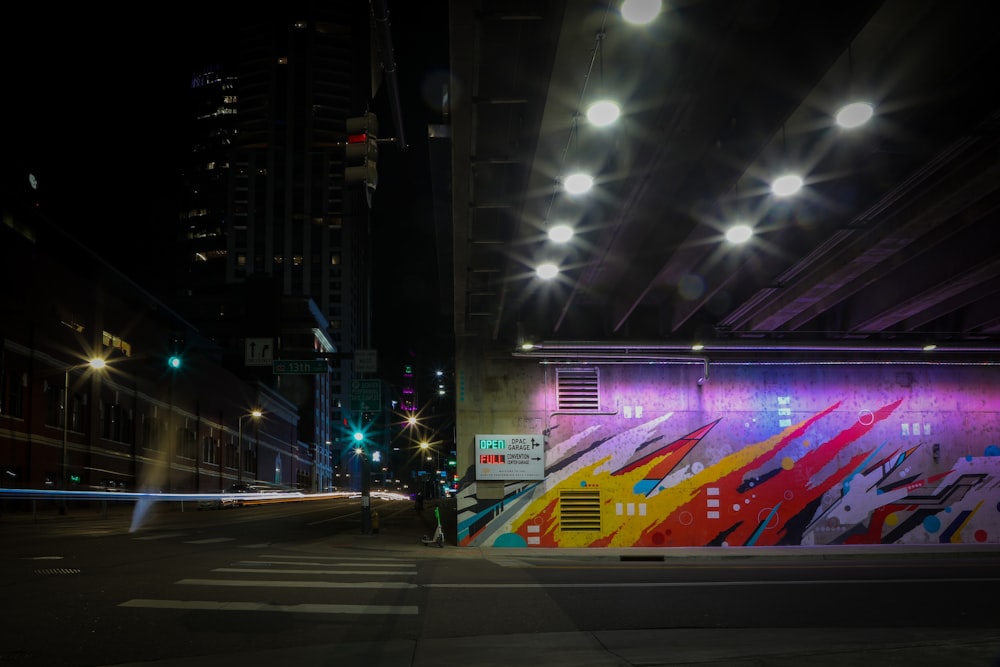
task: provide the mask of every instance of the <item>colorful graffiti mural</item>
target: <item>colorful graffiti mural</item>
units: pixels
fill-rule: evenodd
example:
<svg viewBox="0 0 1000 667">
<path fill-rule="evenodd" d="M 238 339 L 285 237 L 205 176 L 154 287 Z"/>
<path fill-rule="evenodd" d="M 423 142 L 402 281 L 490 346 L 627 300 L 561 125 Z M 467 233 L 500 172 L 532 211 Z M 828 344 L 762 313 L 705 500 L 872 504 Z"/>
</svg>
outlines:
<svg viewBox="0 0 1000 667">
<path fill-rule="evenodd" d="M 901 408 L 902 398 L 860 413 L 845 425 L 838 401 L 759 441 L 730 445 L 723 456 L 704 456 L 725 417 L 707 421 L 691 431 L 670 437 L 671 412 L 602 438 L 595 424 L 587 424 L 561 441 L 548 443 L 545 481 L 506 484 L 502 501 L 477 500 L 476 481 L 467 481 L 459 496 L 459 543 L 503 547 L 621 547 L 821 545 L 910 543 L 979 543 L 1000 541 L 1000 450 L 994 445 L 982 446 L 982 456 L 962 456 L 936 470 L 922 470 L 915 454 L 926 443 L 898 446 L 889 441 L 868 442 L 870 437 Z"/>
</svg>

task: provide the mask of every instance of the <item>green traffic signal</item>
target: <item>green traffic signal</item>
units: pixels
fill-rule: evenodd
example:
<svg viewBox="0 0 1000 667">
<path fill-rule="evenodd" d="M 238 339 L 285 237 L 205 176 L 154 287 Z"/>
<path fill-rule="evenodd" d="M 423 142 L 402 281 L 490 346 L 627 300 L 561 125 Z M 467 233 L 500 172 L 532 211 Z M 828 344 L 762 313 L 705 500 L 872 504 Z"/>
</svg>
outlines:
<svg viewBox="0 0 1000 667">
<path fill-rule="evenodd" d="M 178 369 L 182 366 L 182 361 L 180 357 L 176 355 L 174 355 L 168 358 L 168 366 L 173 369 Z"/>
</svg>

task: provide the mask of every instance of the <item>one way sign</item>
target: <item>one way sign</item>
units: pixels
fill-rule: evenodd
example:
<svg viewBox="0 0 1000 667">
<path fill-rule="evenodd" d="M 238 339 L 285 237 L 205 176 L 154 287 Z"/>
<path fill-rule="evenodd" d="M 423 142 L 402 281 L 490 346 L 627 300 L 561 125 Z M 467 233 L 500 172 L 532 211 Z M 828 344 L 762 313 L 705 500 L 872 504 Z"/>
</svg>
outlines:
<svg viewBox="0 0 1000 667">
<path fill-rule="evenodd" d="M 272 338 L 247 338 L 245 341 L 245 366 L 271 366 L 273 361 L 274 355 L 273 351 L 274 347 Z"/>
</svg>

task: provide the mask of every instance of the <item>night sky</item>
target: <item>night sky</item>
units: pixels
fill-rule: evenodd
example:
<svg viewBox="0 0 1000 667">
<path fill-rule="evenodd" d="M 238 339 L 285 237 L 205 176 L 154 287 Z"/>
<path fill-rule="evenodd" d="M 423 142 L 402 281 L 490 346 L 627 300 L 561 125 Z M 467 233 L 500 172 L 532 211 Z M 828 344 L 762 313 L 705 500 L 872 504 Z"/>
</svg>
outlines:
<svg viewBox="0 0 1000 667">
<path fill-rule="evenodd" d="M 133 263 L 134 248 L 156 247 L 156 221 L 175 215 L 170 200 L 176 190 L 177 156 L 186 92 L 193 65 L 199 61 L 201 36 L 219 28 L 216 22 L 203 14 L 204 4 L 180 2 L 136 13 L 95 5 L 68 10 L 45 3 L 9 5 L 0 10 L 0 47 L 3 94 L 2 145 L 4 179 L 27 168 L 35 173 L 44 192 L 49 216 L 142 285 L 142 264 Z M 404 152 L 380 147 L 379 180 L 373 212 L 377 243 L 374 289 L 374 344 L 386 361 L 415 353 L 427 365 L 450 364 L 450 321 L 441 310 L 427 176 L 426 124 L 439 118 L 432 98 L 438 96 L 448 68 L 447 0 L 414 3 L 407 0 L 388 0 L 407 148 Z M 379 116 L 381 136 L 392 132 L 391 116 Z"/>
</svg>

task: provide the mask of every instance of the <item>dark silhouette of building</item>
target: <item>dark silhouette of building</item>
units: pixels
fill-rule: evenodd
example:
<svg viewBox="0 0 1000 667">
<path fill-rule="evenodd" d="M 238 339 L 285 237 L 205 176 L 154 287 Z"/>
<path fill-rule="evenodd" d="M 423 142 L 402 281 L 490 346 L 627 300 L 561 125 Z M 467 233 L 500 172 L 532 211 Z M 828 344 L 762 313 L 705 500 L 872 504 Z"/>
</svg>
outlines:
<svg viewBox="0 0 1000 667">
<path fill-rule="evenodd" d="M 183 166 L 170 303 L 222 348 L 227 368 L 277 387 L 292 396 L 302 415 L 300 433 L 316 454 L 315 488 L 320 491 L 332 485 L 332 470 L 346 445 L 345 420 L 351 422 L 352 353 L 371 346 L 371 199 L 375 182 L 352 184 L 344 175 L 354 166 L 347 149 L 351 120 L 369 117 L 374 97 L 394 82 L 384 83 L 376 33 L 376 17 L 368 3 L 288 3 L 276 8 L 224 22 L 191 78 L 188 135 L 190 142 Z M 274 374 L 270 360 L 326 359 L 329 372 L 298 375 Z M 269 341 L 270 357 L 251 364 L 248 358 L 248 341 Z M 376 172 L 375 155 L 360 155 L 365 170 Z M 363 142 L 374 143 L 375 132 Z"/>
</svg>

